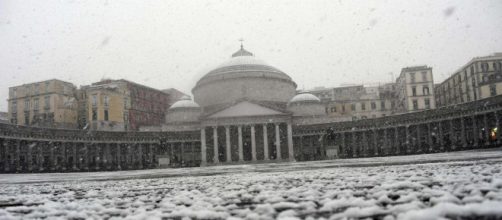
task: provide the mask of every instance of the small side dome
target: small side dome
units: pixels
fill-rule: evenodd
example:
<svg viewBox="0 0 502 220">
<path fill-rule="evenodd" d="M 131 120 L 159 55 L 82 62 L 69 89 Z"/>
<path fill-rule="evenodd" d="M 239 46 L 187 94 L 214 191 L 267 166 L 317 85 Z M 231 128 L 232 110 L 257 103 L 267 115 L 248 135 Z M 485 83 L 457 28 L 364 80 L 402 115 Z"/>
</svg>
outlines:
<svg viewBox="0 0 502 220">
<path fill-rule="evenodd" d="M 293 116 L 310 117 L 324 117 L 326 114 L 324 105 L 321 103 L 320 99 L 312 94 L 308 93 L 300 93 L 292 98 L 289 102 L 287 107 L 288 111 L 292 112 Z"/>
<path fill-rule="evenodd" d="M 309 93 L 300 93 L 292 98 L 289 102 L 290 103 L 310 102 L 314 102 L 319 103 L 320 101 L 321 100 L 317 97 Z"/>
<path fill-rule="evenodd" d="M 170 110 L 182 108 L 200 108 L 200 106 L 196 103 L 189 98 L 191 97 L 185 96 L 178 101 L 173 104 L 169 109 Z"/>
</svg>

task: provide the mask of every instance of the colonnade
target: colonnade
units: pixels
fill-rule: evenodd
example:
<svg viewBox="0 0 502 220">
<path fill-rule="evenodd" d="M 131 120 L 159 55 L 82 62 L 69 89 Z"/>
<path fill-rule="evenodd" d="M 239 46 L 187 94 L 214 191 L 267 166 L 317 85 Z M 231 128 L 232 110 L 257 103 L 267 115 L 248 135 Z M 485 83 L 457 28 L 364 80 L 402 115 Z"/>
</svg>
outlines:
<svg viewBox="0 0 502 220">
<path fill-rule="evenodd" d="M 119 170 L 134 169 L 140 169 L 153 168 L 157 166 L 156 156 L 159 146 L 157 143 L 106 143 L 78 142 L 58 142 L 35 140 L 5 138 L 0 138 L 1 172 L 44 172 L 87 171 Z"/>
<path fill-rule="evenodd" d="M 294 154 L 292 132 L 292 127 L 291 123 L 265 123 L 263 124 L 231 125 L 215 126 L 210 126 L 202 127 L 200 131 L 201 149 L 201 165 L 225 163 L 242 163 L 246 161 L 256 162 L 257 161 L 284 160 L 295 161 Z"/>
<path fill-rule="evenodd" d="M 305 130 L 295 133 L 295 150 L 299 152 L 297 156 L 301 160 L 308 160 L 328 158 L 344 158 L 367 157 L 414 154 L 443 152 L 501 146 L 500 123 L 501 112 L 497 111 L 486 111 L 488 112 L 439 118 L 421 121 L 402 121 L 384 126 L 376 126 L 370 123 L 366 125 L 349 128 L 329 128 Z M 306 146 L 308 151 L 303 150 Z M 305 139 L 310 140 L 305 143 Z"/>
</svg>

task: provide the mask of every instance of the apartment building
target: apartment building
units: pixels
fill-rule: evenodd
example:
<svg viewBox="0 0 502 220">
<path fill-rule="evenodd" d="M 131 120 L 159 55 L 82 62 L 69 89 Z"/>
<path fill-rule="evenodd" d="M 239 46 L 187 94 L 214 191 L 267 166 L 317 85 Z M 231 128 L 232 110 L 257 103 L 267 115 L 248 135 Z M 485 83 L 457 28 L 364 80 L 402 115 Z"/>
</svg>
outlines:
<svg viewBox="0 0 502 220">
<path fill-rule="evenodd" d="M 489 56 L 479 57 L 475 57 L 456 71 L 449 77 L 441 83 L 435 86 L 436 100 L 438 107 L 445 106 L 478 100 L 502 94 L 502 53 L 496 53 Z"/>
<path fill-rule="evenodd" d="M 61 128 L 77 128 L 77 103 L 74 97 L 76 87 L 71 83 L 55 79 L 45 81 L 26 84 L 9 88 L 8 111 L 10 122 L 14 124 L 30 126 L 56 127 Z"/>
<path fill-rule="evenodd" d="M 396 94 L 397 98 L 396 109 L 397 112 L 410 112 L 436 108 L 435 98 L 434 97 L 434 84 L 432 72 L 432 68 L 427 66 L 414 66 L 412 67 L 408 67 L 402 68 L 400 75 L 396 80 Z"/>
</svg>

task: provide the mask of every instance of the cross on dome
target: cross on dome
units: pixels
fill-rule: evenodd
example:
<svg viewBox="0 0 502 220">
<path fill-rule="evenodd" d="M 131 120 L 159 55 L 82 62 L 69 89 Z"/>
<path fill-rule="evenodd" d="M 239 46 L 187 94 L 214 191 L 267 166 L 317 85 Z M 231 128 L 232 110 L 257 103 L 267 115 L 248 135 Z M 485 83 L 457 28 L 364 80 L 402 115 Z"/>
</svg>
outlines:
<svg viewBox="0 0 502 220">
<path fill-rule="evenodd" d="M 244 41 L 241 37 L 239 40 L 241 44 L 240 46 L 240 50 L 239 50 L 233 54 L 232 53 L 232 57 L 247 56 L 255 56 L 250 52 L 248 51 L 243 48 L 243 41 Z"/>
</svg>

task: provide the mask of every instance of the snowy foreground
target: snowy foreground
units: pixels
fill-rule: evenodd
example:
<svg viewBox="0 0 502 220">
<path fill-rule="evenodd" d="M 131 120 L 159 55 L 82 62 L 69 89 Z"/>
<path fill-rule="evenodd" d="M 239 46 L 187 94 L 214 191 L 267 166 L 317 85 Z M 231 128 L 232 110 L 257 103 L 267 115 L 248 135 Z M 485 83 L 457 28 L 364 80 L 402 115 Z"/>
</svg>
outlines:
<svg viewBox="0 0 502 220">
<path fill-rule="evenodd" d="M 229 166 L 169 170 L 131 171 L 116 172 L 65 174 L 18 174 L 0 175 L 0 219 L 59 218 L 87 219 L 96 218 L 168 219 L 320 219 L 368 218 L 383 219 L 436 219 L 440 218 L 461 219 L 502 219 L 502 149 L 488 151 L 475 151 L 438 154 L 443 156 L 443 161 L 436 155 L 409 156 L 385 158 L 373 158 L 305 163 Z M 194 176 L 179 176 L 184 172 Z M 406 161 L 410 164 L 402 165 Z"/>
</svg>

